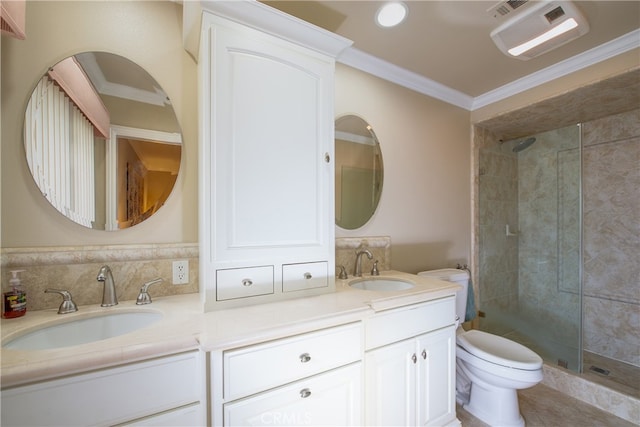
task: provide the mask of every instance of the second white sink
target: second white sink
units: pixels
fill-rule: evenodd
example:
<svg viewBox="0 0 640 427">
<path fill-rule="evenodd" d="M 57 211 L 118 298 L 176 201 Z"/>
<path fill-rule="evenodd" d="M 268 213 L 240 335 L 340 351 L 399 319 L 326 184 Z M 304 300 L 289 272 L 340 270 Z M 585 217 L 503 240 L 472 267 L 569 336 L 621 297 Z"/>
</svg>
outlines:
<svg viewBox="0 0 640 427">
<path fill-rule="evenodd" d="M 2 345 L 4 349 L 27 350 L 44 350 L 79 345 L 102 340 L 125 334 L 148 326 L 162 319 L 162 313 L 146 311 L 144 312 L 132 312 L 114 313 L 79 319 L 44 327 L 19 336 Z"/>
<path fill-rule="evenodd" d="M 381 278 L 365 278 L 353 280 L 348 285 L 357 289 L 375 291 L 396 291 L 409 289 L 414 287 L 413 283 L 401 279 Z"/>
</svg>

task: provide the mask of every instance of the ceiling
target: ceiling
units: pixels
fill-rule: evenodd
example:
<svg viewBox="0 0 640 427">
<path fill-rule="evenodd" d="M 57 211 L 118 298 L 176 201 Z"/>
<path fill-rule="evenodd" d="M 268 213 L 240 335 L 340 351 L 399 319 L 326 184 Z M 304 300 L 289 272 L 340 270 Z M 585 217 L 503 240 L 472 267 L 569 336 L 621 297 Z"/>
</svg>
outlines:
<svg viewBox="0 0 640 427">
<path fill-rule="evenodd" d="M 487 11 L 496 5 L 497 1 L 410 1 L 404 0 L 410 12 L 405 22 L 394 28 L 381 28 L 374 21 L 374 15 L 384 1 L 286 1 L 263 1 L 268 5 L 345 37 L 353 41 L 351 52 L 346 52 L 337 61 L 359 68 L 362 61 L 352 53 L 364 54 L 369 64 L 383 65 L 400 75 L 402 80 L 412 82 L 405 85 L 431 95 L 435 86 L 436 97 L 470 109 L 495 101 L 495 93 L 505 89 L 516 90 L 513 86 L 515 82 L 532 87 L 542 82 L 544 73 L 558 77 L 558 68 L 562 65 L 565 73 L 630 49 L 640 47 L 640 1 L 577 1 L 573 2 L 586 18 L 591 30 L 585 35 L 538 57 L 525 61 L 508 57 L 497 48 L 490 36 L 491 31 L 518 11 L 513 12 L 506 17 L 495 17 Z M 394 66 L 401 67 L 399 74 Z"/>
</svg>

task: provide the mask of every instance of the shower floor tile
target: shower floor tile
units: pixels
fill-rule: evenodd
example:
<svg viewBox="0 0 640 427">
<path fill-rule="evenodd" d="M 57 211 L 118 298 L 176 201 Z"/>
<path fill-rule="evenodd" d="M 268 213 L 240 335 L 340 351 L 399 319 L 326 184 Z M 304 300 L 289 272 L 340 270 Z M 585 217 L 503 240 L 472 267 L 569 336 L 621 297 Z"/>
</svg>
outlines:
<svg viewBox="0 0 640 427">
<path fill-rule="evenodd" d="M 520 411 L 528 427 L 577 427 L 596 426 L 619 427 L 633 427 L 637 425 L 581 401 L 542 384 L 538 384 L 534 387 L 517 392 L 519 396 Z M 488 427 L 487 425 L 473 416 L 457 405 L 457 416 L 463 427 Z"/>
<path fill-rule="evenodd" d="M 592 382 L 597 383 L 612 389 L 640 399 L 640 367 L 601 356 L 597 354 L 586 351 L 583 354 L 583 372 L 582 376 Z M 588 369 L 592 366 L 609 371 L 609 375 L 603 375 Z"/>
</svg>

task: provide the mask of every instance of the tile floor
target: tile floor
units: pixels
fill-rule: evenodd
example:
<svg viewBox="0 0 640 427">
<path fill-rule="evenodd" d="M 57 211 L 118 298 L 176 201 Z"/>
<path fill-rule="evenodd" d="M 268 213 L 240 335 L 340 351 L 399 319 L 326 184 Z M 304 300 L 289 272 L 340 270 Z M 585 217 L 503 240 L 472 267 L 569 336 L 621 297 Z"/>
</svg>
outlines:
<svg viewBox="0 0 640 427">
<path fill-rule="evenodd" d="M 640 420 L 635 424 L 594 407 L 542 384 L 538 385 L 529 389 L 519 391 L 519 399 L 520 409 L 527 427 L 640 427 Z M 457 416 L 463 427 L 487 427 L 487 425 L 471 415 L 458 405 L 457 410 Z"/>
</svg>

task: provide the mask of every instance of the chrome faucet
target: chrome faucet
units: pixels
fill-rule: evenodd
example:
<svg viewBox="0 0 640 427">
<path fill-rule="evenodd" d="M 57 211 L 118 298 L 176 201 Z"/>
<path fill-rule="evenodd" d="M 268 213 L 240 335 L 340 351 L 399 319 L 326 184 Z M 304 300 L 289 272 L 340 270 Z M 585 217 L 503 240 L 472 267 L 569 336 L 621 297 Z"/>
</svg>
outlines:
<svg viewBox="0 0 640 427">
<path fill-rule="evenodd" d="M 162 278 L 158 278 L 151 281 L 144 283 L 137 298 L 136 303 L 138 305 L 144 305 L 152 303 L 151 297 L 148 292 L 148 289 L 151 285 L 162 282 L 163 280 Z"/>
<path fill-rule="evenodd" d="M 48 293 L 55 293 L 59 294 L 63 297 L 63 301 L 61 303 L 58 310 L 58 314 L 66 314 L 78 311 L 77 305 L 75 303 L 72 299 L 70 292 L 66 290 L 61 290 L 48 288 L 43 292 Z"/>
<path fill-rule="evenodd" d="M 354 276 L 357 277 L 361 277 L 362 275 L 361 269 L 362 259 L 362 255 L 365 254 L 370 261 L 373 257 L 372 253 L 367 249 L 363 249 L 356 252 L 356 259 L 355 263 Z"/>
<path fill-rule="evenodd" d="M 101 307 L 108 307 L 113 306 L 118 304 L 115 287 L 115 283 L 112 274 L 111 270 L 108 265 L 103 265 L 99 271 L 97 278 L 98 282 L 103 282 L 103 297 Z"/>
</svg>

